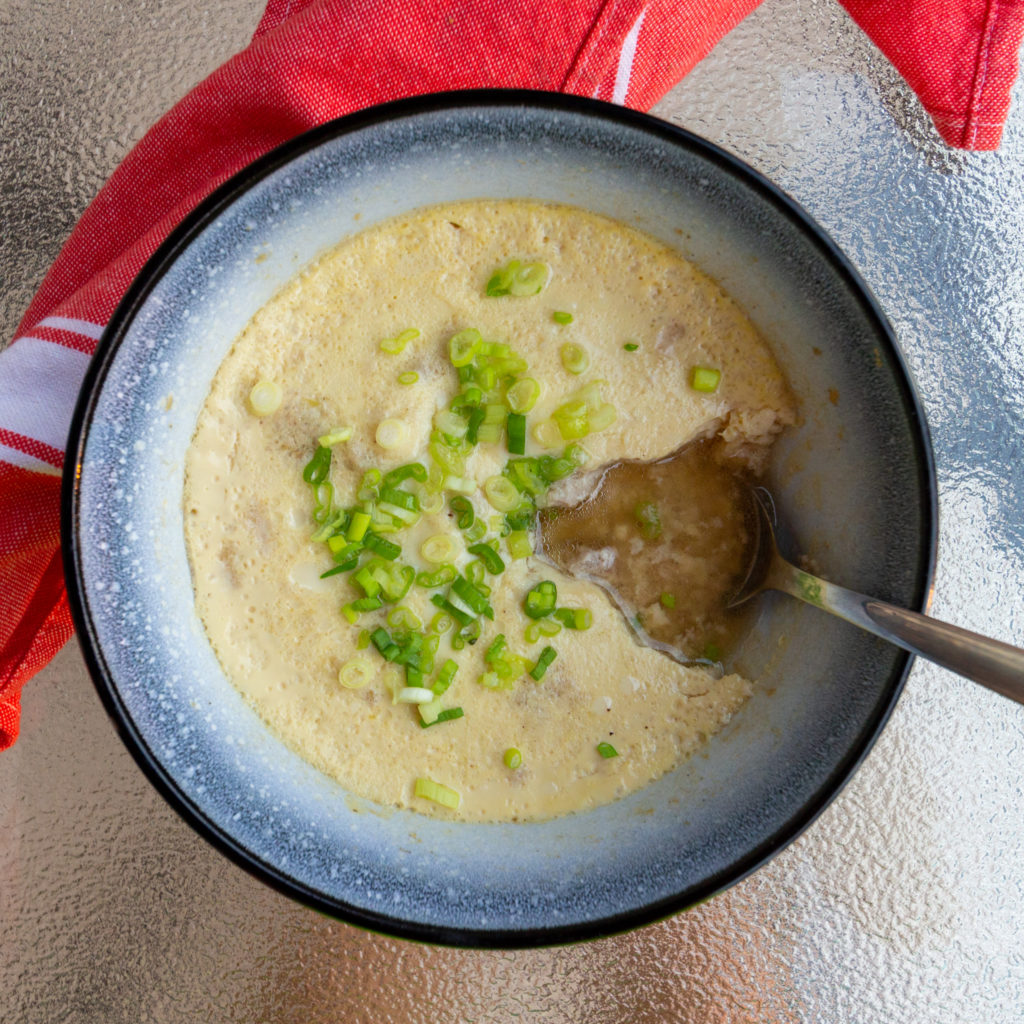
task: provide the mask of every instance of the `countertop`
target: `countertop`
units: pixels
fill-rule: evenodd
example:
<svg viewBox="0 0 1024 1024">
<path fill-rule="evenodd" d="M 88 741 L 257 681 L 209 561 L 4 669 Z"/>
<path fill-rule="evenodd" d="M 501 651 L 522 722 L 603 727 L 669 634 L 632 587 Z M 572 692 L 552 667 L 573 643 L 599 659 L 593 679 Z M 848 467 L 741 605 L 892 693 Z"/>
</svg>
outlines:
<svg viewBox="0 0 1024 1024">
<path fill-rule="evenodd" d="M 178 818 L 142 775 L 107 720 L 74 641 L 25 689 L 22 737 L 0 760 L 0 1020 L 12 1024 L 52 1022 L 495 1022 L 844 1022 L 1003 1024 L 1024 1021 L 1024 798 L 1024 708 L 926 663 L 916 663 L 890 723 L 854 778 L 806 833 L 755 874 L 690 912 L 630 934 L 578 946 L 510 952 L 442 950 L 383 938 L 320 916 L 272 891 L 225 859 Z M 934 441 L 940 490 L 940 545 L 932 614 L 1024 646 L 1024 90 L 1018 85 L 1004 141 L 995 155 L 947 150 L 911 92 L 842 9 L 830 0 L 768 0 L 655 108 L 655 114 L 712 139 L 776 181 L 808 209 L 850 255 L 891 319 L 922 396 Z M 0 336 L 6 341 L 73 223 L 117 163 L 161 112 L 248 40 L 260 16 L 259 0 L 227 0 L 205 11 L 179 0 L 144 0 L 121 6 L 74 0 L 7 0 L 0 8 L 0 224 Z"/>
</svg>

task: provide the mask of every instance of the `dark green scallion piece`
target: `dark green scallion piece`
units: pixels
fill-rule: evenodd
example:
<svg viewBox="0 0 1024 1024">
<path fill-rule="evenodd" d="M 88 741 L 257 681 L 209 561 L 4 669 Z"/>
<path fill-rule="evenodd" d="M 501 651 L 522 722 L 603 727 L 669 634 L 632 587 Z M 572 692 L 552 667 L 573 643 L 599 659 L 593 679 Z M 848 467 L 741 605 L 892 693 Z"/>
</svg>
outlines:
<svg viewBox="0 0 1024 1024">
<path fill-rule="evenodd" d="M 483 563 L 488 572 L 493 575 L 503 572 L 505 568 L 505 564 L 498 553 L 488 544 L 482 542 L 480 543 L 471 545 L 467 549 L 469 553 L 477 556 Z"/>
<path fill-rule="evenodd" d="M 510 412 L 507 417 L 506 423 L 507 437 L 507 448 L 510 453 L 522 456 L 525 452 L 526 424 L 525 414 Z"/>
<path fill-rule="evenodd" d="M 555 583 L 549 580 L 545 580 L 529 591 L 524 599 L 523 605 L 526 615 L 533 619 L 539 619 L 551 614 L 555 610 L 557 599 L 557 589 Z"/>
<path fill-rule="evenodd" d="M 460 530 L 465 530 L 472 526 L 475 518 L 474 510 L 471 502 L 465 495 L 456 495 L 450 499 L 449 504 L 450 509 L 457 514 L 456 524 Z"/>
<path fill-rule="evenodd" d="M 307 463 L 302 472 L 303 481 L 309 484 L 315 486 L 325 481 L 329 473 L 331 461 L 331 448 L 322 446 L 318 446 L 311 460 Z"/>
<path fill-rule="evenodd" d="M 463 717 L 464 713 L 462 707 L 454 707 L 448 709 L 442 710 L 432 722 L 420 722 L 422 728 L 426 728 L 447 721 L 455 720 Z"/>
<path fill-rule="evenodd" d="M 542 681 L 547 669 L 557 656 L 557 653 L 553 647 L 549 646 L 545 646 L 538 658 L 536 663 L 528 674 L 537 682 Z"/>
</svg>

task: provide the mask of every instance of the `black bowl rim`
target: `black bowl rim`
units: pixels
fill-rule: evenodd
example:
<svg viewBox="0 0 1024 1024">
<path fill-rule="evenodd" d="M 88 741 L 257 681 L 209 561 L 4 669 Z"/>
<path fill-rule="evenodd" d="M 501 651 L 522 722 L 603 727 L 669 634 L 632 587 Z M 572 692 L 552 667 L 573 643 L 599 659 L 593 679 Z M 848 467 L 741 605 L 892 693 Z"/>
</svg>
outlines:
<svg viewBox="0 0 1024 1024">
<path fill-rule="evenodd" d="M 857 297 L 868 320 L 873 321 L 893 366 L 911 432 L 924 522 L 917 562 L 918 587 L 913 607 L 928 609 L 936 564 L 938 497 L 933 452 L 923 406 L 887 318 L 857 270 L 818 223 L 793 199 L 762 174 L 718 146 L 674 124 L 625 107 L 567 94 L 517 89 L 482 89 L 426 94 L 378 105 L 328 121 L 283 143 L 246 166 L 207 196 L 172 230 L 132 282 L 104 330 L 85 376 L 70 426 L 61 498 L 62 552 L 70 608 L 86 664 L 102 702 L 130 753 L 157 790 L 196 832 L 249 873 L 284 894 L 324 914 L 371 931 L 437 945 L 500 949 L 559 945 L 600 938 L 638 928 L 690 908 L 745 878 L 797 838 L 830 804 L 866 756 L 893 711 L 914 659 L 909 653 L 899 654 L 886 685 L 888 697 L 880 702 L 845 759 L 835 766 L 823 786 L 781 827 L 729 867 L 671 897 L 626 912 L 567 925 L 519 930 L 465 929 L 413 922 L 380 914 L 325 896 L 256 857 L 206 817 L 166 772 L 129 715 L 100 647 L 86 596 L 78 536 L 81 463 L 98 396 L 117 351 L 135 315 L 162 276 L 193 239 L 241 194 L 270 174 L 329 139 L 393 120 L 467 108 L 526 108 L 589 117 L 645 132 L 695 153 L 726 174 L 742 179 L 795 225 Z"/>
</svg>

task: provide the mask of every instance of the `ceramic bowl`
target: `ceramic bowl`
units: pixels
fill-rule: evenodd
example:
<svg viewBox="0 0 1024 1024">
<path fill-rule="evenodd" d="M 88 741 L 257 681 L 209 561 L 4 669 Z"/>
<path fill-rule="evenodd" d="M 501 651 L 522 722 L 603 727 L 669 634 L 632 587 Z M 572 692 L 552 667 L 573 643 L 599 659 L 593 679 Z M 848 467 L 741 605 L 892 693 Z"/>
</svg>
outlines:
<svg viewBox="0 0 1024 1024">
<path fill-rule="evenodd" d="M 719 281 L 767 336 L 799 400 L 800 420 L 776 448 L 770 481 L 803 547 L 830 579 L 917 610 L 927 602 L 935 553 L 936 491 L 927 427 L 890 327 L 861 279 L 821 228 L 775 186 L 726 152 L 660 120 L 598 102 L 549 94 L 499 91 L 426 96 L 368 110 L 316 128 L 250 165 L 190 214 L 135 280 L 100 341 L 74 418 L 63 497 L 67 586 L 80 639 L 95 682 L 126 743 L 153 783 L 196 830 L 254 874 L 298 900 L 359 926 L 437 943 L 498 947 L 568 942 L 629 929 L 691 906 L 741 878 L 789 843 L 829 803 L 865 755 L 892 710 L 910 665 L 908 655 L 794 600 L 768 595 L 735 663 L 758 682 L 753 697 L 700 754 L 640 792 L 600 809 L 537 824 L 467 824 L 433 819 L 356 799 L 279 743 L 226 680 L 196 615 L 183 537 L 182 494 L 184 456 L 211 380 L 232 342 L 255 312 L 304 266 L 346 235 L 412 208 L 469 197 L 529 197 L 578 205 L 619 219 L 670 243 Z"/>
</svg>

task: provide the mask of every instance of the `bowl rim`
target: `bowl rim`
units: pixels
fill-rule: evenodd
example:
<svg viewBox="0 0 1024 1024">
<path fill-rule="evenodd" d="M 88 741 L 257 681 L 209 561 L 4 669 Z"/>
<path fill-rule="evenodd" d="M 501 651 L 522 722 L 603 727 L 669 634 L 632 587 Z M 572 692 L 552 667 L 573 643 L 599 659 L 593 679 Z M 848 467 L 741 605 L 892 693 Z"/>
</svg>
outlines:
<svg viewBox="0 0 1024 1024">
<path fill-rule="evenodd" d="M 103 654 L 87 598 L 79 537 L 82 460 L 97 402 L 112 363 L 136 315 L 158 282 L 188 245 L 240 195 L 293 160 L 329 140 L 393 120 L 471 108 L 522 108 L 594 118 L 648 134 L 686 150 L 747 184 L 794 225 L 846 285 L 877 332 L 891 365 L 911 436 L 923 524 L 916 560 L 914 609 L 926 611 L 930 605 L 937 553 L 938 492 L 933 451 L 923 405 L 893 330 L 881 306 L 852 263 L 820 225 L 796 201 L 764 175 L 719 146 L 668 121 L 629 108 L 575 95 L 522 89 L 477 89 L 425 94 L 377 105 L 327 121 L 290 139 L 252 161 L 205 197 L 175 226 L 132 281 L 104 329 L 86 372 L 70 424 L 61 492 L 61 547 L 69 606 L 86 665 L 104 707 L 136 763 L 165 800 L 203 838 L 253 876 L 287 896 L 329 916 L 377 933 L 439 945 L 499 949 L 560 945 L 609 936 L 644 926 L 698 905 L 754 872 L 803 833 L 835 798 L 859 767 L 892 714 L 914 659 L 909 653 L 899 652 L 874 713 L 864 723 L 846 757 L 835 766 L 813 797 L 800 805 L 780 827 L 723 870 L 664 899 L 631 910 L 566 925 L 524 929 L 467 929 L 415 922 L 370 911 L 316 891 L 256 856 L 207 817 L 165 770 L 130 715 Z"/>
</svg>

